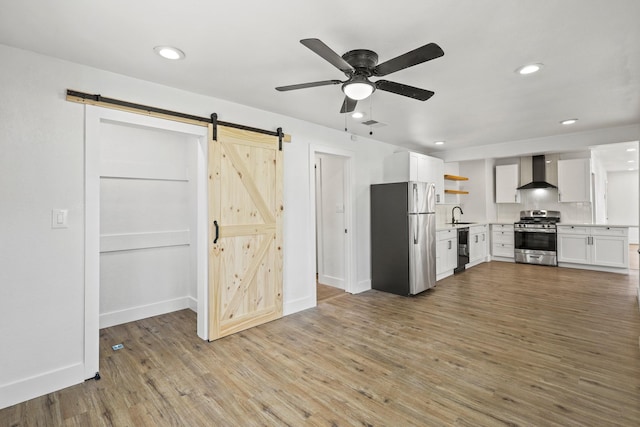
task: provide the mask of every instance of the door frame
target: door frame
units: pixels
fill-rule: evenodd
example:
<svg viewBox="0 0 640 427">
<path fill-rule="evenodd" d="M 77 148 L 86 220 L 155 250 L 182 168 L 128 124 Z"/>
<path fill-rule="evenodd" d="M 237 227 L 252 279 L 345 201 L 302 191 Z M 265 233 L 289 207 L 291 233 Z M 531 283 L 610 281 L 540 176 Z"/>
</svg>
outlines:
<svg viewBox="0 0 640 427">
<path fill-rule="evenodd" d="M 315 266 L 317 257 L 316 227 L 317 219 L 315 170 L 314 166 L 316 155 L 323 154 L 336 156 L 344 158 L 344 174 L 345 226 L 347 230 L 345 242 L 345 292 L 355 293 L 357 288 L 355 281 L 356 266 L 355 239 L 355 192 L 354 188 L 355 180 L 355 172 L 354 163 L 355 153 L 351 151 L 332 147 L 316 145 L 309 145 L 309 210 L 311 218 L 311 223 L 309 228 L 310 256 L 308 265 L 313 273 L 310 278 L 313 284 L 314 300 L 316 299 L 317 289 L 315 276 L 316 272 Z"/>
<path fill-rule="evenodd" d="M 195 137 L 197 141 L 196 219 L 195 242 L 196 247 L 197 315 L 197 333 L 200 338 L 207 339 L 208 335 L 208 211 L 207 197 L 208 175 L 207 167 L 208 151 L 208 128 L 184 123 L 89 105 L 85 105 L 85 140 L 84 144 L 85 164 L 85 197 L 84 302 L 84 364 L 85 378 L 92 378 L 99 370 L 99 310 L 100 256 L 100 155 L 99 147 L 101 122 L 120 123 L 183 133 Z"/>
</svg>

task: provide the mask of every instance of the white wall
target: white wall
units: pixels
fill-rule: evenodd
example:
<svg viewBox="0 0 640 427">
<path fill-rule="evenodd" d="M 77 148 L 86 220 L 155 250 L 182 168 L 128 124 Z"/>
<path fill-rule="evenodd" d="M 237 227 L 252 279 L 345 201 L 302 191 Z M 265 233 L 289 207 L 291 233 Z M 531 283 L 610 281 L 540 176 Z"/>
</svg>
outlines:
<svg viewBox="0 0 640 427">
<path fill-rule="evenodd" d="M 487 171 L 493 171 L 492 162 L 488 162 L 483 159 L 479 160 L 459 162 L 459 174 L 470 179 L 467 181 L 461 181 L 459 188 L 462 190 L 469 191 L 469 194 L 459 196 L 460 201 L 460 205 L 464 212 L 462 220 L 469 222 L 486 222 L 494 210 L 488 206 L 493 206 L 495 198 L 493 178 L 488 176 Z"/>
<path fill-rule="evenodd" d="M 592 152 L 592 174 L 594 175 L 593 190 L 593 199 L 594 221 L 595 223 L 604 224 L 607 222 L 607 202 L 606 198 L 607 192 L 607 172 L 603 166 L 600 154 L 597 150 Z"/>
<path fill-rule="evenodd" d="M 195 310 L 197 290 L 196 269 L 196 210 L 197 204 L 196 167 L 198 139 L 191 135 L 107 121 L 100 123 L 99 141 L 86 141 L 99 145 L 100 165 L 100 327 L 103 328 L 189 307 Z"/>
<path fill-rule="evenodd" d="M 0 45 L 0 56 L 4 59 L 0 71 L 0 171 L 0 202 L 4 211 L 0 232 L 0 342 L 9 343 L 11 351 L 0 351 L 0 408 L 79 382 L 83 381 L 84 269 L 83 259 L 84 231 L 84 106 L 65 101 L 66 89 L 73 89 L 207 117 L 215 111 L 221 120 L 274 130 L 280 125 L 294 140 L 284 148 L 284 310 L 286 315 L 315 305 L 315 266 L 308 255 L 313 249 L 307 236 L 314 227 L 309 198 L 312 173 L 309 160 L 309 145 L 334 146 L 354 152 L 356 213 L 355 248 L 356 279 L 359 289 L 370 287 L 370 255 L 369 184 L 382 181 L 383 158 L 398 148 L 361 137 L 352 142 L 349 134 L 222 100 L 178 90 Z M 69 228 L 51 230 L 52 208 L 69 208 Z"/>
<path fill-rule="evenodd" d="M 629 233 L 629 239 L 630 243 L 638 243 L 639 200 L 639 173 L 637 169 L 633 171 L 619 171 L 615 172 L 611 171 L 607 173 L 607 211 L 608 215 L 607 224 L 617 224 L 634 226 Z"/>
</svg>

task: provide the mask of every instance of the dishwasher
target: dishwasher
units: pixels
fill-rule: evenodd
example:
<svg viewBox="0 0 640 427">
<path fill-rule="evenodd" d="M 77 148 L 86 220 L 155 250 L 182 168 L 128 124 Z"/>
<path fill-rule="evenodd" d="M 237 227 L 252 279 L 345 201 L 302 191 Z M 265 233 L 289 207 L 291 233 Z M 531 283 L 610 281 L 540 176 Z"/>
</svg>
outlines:
<svg viewBox="0 0 640 427">
<path fill-rule="evenodd" d="M 456 274 L 464 271 L 466 265 L 469 261 L 469 247 L 468 243 L 469 237 L 469 227 L 462 227 L 457 229 L 458 247 L 458 259 L 457 266 L 454 270 L 454 274 Z"/>
</svg>

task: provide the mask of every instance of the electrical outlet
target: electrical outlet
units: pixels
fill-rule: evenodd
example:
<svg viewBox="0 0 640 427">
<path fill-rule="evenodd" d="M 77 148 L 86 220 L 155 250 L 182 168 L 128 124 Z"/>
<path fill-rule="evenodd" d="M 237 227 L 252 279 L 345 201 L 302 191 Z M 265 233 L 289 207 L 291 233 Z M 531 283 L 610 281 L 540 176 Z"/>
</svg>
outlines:
<svg viewBox="0 0 640 427">
<path fill-rule="evenodd" d="M 122 344 L 115 344 L 117 345 L 113 345 L 112 348 L 115 351 L 120 350 L 124 348 L 124 345 Z"/>
</svg>

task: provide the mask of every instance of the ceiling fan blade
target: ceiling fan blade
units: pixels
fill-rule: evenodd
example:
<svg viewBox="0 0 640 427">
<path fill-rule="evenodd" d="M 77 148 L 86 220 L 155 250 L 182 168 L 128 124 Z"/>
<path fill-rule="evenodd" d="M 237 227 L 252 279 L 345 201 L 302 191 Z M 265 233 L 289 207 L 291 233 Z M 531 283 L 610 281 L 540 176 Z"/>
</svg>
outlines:
<svg viewBox="0 0 640 427">
<path fill-rule="evenodd" d="M 373 72 L 374 75 L 379 76 L 384 76 L 397 71 L 443 56 L 444 54 L 443 50 L 435 43 L 430 43 L 428 44 L 399 56 L 376 66 Z"/>
<path fill-rule="evenodd" d="M 338 80 L 328 80 L 324 81 L 320 81 L 300 84 L 296 84 L 292 85 L 276 87 L 276 90 L 281 91 L 287 91 L 308 88 L 315 87 L 319 86 L 332 85 L 343 83 L 342 81 Z"/>
<path fill-rule="evenodd" d="M 344 59 L 325 44 L 321 40 L 313 38 L 300 40 L 301 43 L 320 56 L 337 68 L 342 71 L 346 73 L 354 71 L 354 68 L 348 63 Z"/>
<path fill-rule="evenodd" d="M 389 92 L 423 101 L 427 100 L 434 95 L 433 91 L 422 89 L 411 86 L 390 81 L 386 80 L 380 80 L 375 83 L 377 89 Z"/>
<path fill-rule="evenodd" d="M 340 113 L 349 113 L 354 111 L 357 104 L 357 100 L 354 100 L 346 96 L 345 97 Z"/>
</svg>

